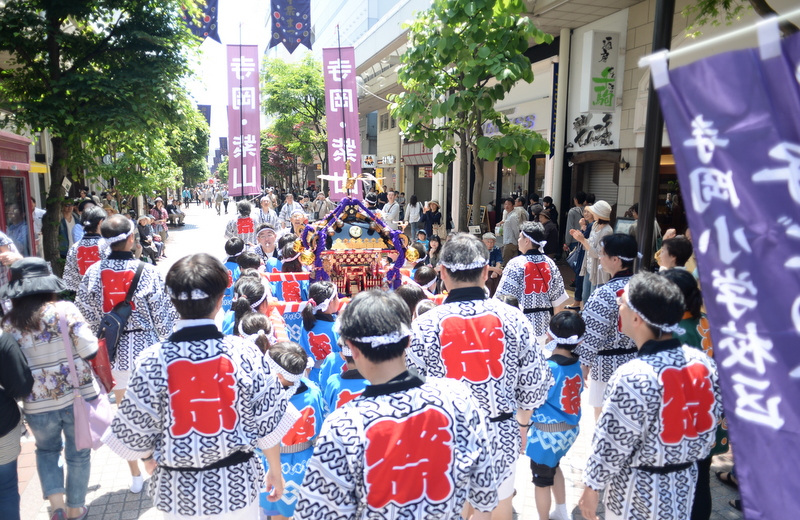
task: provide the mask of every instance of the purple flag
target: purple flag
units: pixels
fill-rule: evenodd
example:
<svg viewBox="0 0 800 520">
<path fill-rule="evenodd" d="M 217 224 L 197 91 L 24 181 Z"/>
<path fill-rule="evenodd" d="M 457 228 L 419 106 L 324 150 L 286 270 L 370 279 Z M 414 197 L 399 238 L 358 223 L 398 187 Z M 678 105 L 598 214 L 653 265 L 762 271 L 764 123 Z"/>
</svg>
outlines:
<svg viewBox="0 0 800 520">
<path fill-rule="evenodd" d="M 260 193 L 261 189 L 260 160 L 260 110 L 258 56 L 258 47 L 254 45 L 227 45 L 228 88 L 229 162 L 229 191 L 232 196 L 250 195 Z"/>
<path fill-rule="evenodd" d="M 300 44 L 305 45 L 308 49 L 312 49 L 310 18 L 310 0 L 272 0 L 272 35 L 268 49 L 282 43 L 291 54 Z"/>
<path fill-rule="evenodd" d="M 218 6 L 219 0 L 208 0 L 199 19 L 193 20 L 184 12 L 183 19 L 193 34 L 203 40 L 210 38 L 221 43 L 218 33 Z M 182 10 L 186 11 L 185 6 Z"/>
<path fill-rule="evenodd" d="M 684 203 L 691 228 L 714 347 L 745 515 L 748 520 L 770 520 L 793 517 L 800 509 L 797 474 L 800 459 L 800 251 L 800 34 L 780 42 L 776 25 L 765 24 L 775 29 L 772 38 L 762 38 L 761 48 L 724 53 L 667 72 L 663 58 L 652 64 L 653 79 L 657 89 L 672 145 Z"/>
<path fill-rule="evenodd" d="M 346 181 L 346 163 L 349 158 L 351 177 L 360 174 L 361 168 L 360 130 L 358 113 L 355 56 L 353 47 L 323 49 L 323 70 L 325 86 L 328 146 L 328 164 L 329 176 L 338 179 L 330 182 L 330 198 L 334 201 L 338 201 L 347 196 Z M 350 192 L 359 199 L 362 195 L 362 182 L 358 181 Z"/>
</svg>

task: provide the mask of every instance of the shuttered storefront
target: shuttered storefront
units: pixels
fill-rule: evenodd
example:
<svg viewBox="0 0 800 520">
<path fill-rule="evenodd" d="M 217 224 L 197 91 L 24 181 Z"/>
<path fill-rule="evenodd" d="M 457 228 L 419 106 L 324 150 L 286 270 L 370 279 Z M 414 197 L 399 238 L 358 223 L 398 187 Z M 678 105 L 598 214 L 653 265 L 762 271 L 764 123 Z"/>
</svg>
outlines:
<svg viewBox="0 0 800 520">
<path fill-rule="evenodd" d="M 593 161 L 588 166 L 588 186 L 587 193 L 592 193 L 596 196 L 596 200 L 603 200 L 607 202 L 612 206 L 617 203 L 618 193 L 618 187 L 613 181 L 615 164 L 607 161 Z"/>
</svg>

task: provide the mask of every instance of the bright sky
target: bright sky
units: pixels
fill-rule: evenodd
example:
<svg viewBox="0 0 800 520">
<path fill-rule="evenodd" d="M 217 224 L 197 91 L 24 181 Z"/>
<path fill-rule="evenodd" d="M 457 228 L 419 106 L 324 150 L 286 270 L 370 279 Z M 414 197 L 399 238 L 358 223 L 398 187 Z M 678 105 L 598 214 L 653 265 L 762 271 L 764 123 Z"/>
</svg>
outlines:
<svg viewBox="0 0 800 520">
<path fill-rule="evenodd" d="M 259 45 L 259 57 L 263 55 L 269 40 L 270 28 L 266 26 L 271 3 L 267 0 L 219 0 L 219 34 L 222 44 L 209 38 L 204 41 L 200 48 L 201 55 L 199 64 L 194 67 L 196 78 L 187 84 L 190 93 L 198 105 L 211 105 L 211 129 L 210 158 L 213 159 L 215 149 L 219 148 L 219 137 L 227 137 L 227 115 L 226 110 L 227 98 L 226 45 L 239 45 L 241 28 L 241 45 Z"/>
</svg>

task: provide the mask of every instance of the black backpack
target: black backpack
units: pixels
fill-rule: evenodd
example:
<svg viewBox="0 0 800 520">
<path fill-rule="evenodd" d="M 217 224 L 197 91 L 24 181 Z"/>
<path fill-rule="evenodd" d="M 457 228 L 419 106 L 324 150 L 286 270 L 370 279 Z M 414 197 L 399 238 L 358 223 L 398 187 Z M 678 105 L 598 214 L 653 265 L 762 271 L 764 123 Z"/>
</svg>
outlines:
<svg viewBox="0 0 800 520">
<path fill-rule="evenodd" d="M 110 362 L 114 361 L 118 344 L 123 332 L 132 312 L 131 300 L 139 281 L 144 267 L 144 263 L 140 261 L 134 277 L 123 301 L 114 306 L 112 310 L 104 315 L 100 321 L 99 338 L 105 338 Z"/>
</svg>

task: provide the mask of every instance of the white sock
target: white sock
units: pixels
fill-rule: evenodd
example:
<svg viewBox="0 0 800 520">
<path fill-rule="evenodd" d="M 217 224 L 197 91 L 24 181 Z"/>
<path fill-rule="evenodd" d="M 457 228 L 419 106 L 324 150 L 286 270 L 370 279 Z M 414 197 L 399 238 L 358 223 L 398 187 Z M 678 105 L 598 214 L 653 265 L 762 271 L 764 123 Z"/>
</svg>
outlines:
<svg viewBox="0 0 800 520">
<path fill-rule="evenodd" d="M 143 488 L 143 484 L 144 480 L 142 475 L 137 476 L 132 476 L 132 483 L 129 489 L 132 493 L 137 494 L 141 492 Z"/>
<path fill-rule="evenodd" d="M 562 504 L 556 504 L 555 513 L 554 517 L 560 520 L 570 520 L 571 518 L 567 510 L 566 503 Z"/>
</svg>

